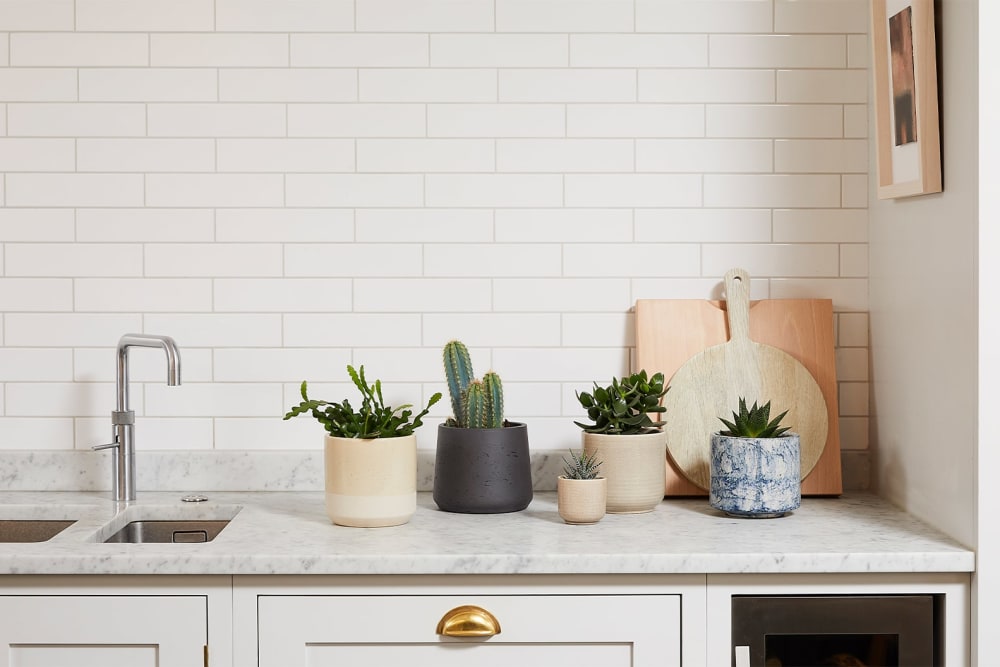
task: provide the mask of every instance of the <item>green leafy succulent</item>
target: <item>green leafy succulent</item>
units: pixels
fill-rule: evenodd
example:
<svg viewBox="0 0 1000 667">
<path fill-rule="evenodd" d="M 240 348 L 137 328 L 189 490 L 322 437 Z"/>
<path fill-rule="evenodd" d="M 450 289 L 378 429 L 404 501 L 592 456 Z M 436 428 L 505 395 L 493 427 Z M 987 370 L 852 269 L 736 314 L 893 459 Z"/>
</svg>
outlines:
<svg viewBox="0 0 1000 667">
<path fill-rule="evenodd" d="M 564 467 L 563 476 L 568 479 L 585 480 L 592 480 L 598 477 L 600 467 L 604 462 L 598 460 L 596 451 L 588 456 L 585 451 L 575 452 L 570 449 L 570 461 L 563 457 Z"/>
<path fill-rule="evenodd" d="M 355 411 L 347 399 L 338 404 L 308 398 L 307 391 L 307 382 L 303 380 L 300 390 L 303 401 L 284 416 L 285 420 L 308 413 L 318 420 L 332 436 L 363 439 L 399 437 L 411 435 L 415 429 L 422 425 L 422 418 L 428 414 L 430 407 L 440 400 L 442 393 L 435 393 L 430 399 L 426 408 L 414 416 L 409 403 L 395 408 L 385 405 L 382 394 L 381 383 L 378 379 L 369 387 L 365 378 L 363 365 L 357 371 L 349 364 L 347 370 L 353 382 L 362 394 L 362 405 Z"/>
<path fill-rule="evenodd" d="M 759 407 L 756 400 L 751 408 L 747 408 L 745 397 L 740 397 L 739 402 L 739 412 L 733 412 L 733 421 L 719 418 L 726 426 L 728 430 L 719 432 L 722 436 L 757 438 L 779 438 L 792 427 L 780 427 L 780 423 L 787 413 L 787 410 L 769 421 L 770 409 L 770 401 Z"/>
<path fill-rule="evenodd" d="M 580 392 L 576 394 L 578 400 L 587 411 L 589 417 L 595 424 L 575 423 L 589 433 L 632 435 L 652 432 L 664 425 L 665 421 L 653 421 L 649 415 L 665 412 L 665 408 L 659 402 L 669 389 L 664 387 L 664 377 L 662 373 L 655 373 L 650 379 L 644 369 L 623 379 L 614 378 L 610 386 L 602 387 L 595 383 L 593 393 Z"/>
</svg>

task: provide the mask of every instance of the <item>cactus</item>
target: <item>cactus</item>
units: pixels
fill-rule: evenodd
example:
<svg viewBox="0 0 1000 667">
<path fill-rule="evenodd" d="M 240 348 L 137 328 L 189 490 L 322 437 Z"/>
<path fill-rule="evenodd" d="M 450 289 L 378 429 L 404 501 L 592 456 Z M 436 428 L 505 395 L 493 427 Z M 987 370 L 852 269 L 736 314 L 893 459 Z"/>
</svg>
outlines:
<svg viewBox="0 0 1000 667">
<path fill-rule="evenodd" d="M 463 398 L 474 376 L 471 360 L 467 347 L 458 340 L 452 340 L 445 345 L 443 354 L 446 377 L 455 421 L 457 426 L 466 427 L 465 418 L 466 411 L 463 406 Z"/>
<path fill-rule="evenodd" d="M 473 380 L 469 385 L 465 395 L 465 423 L 468 428 L 483 428 L 487 427 L 487 416 L 488 412 L 486 395 L 483 383 L 479 380 Z"/>
<path fill-rule="evenodd" d="M 468 348 L 458 340 L 452 340 L 445 345 L 443 355 L 445 371 L 454 416 L 447 421 L 447 425 L 463 428 L 500 428 L 504 426 L 504 411 L 502 383 L 498 374 L 492 371 L 486 373 L 481 380 L 475 379 Z"/>
<path fill-rule="evenodd" d="M 501 379 L 497 373 L 490 371 L 483 375 L 482 383 L 484 390 L 486 402 L 486 428 L 499 428 L 503 426 L 504 416 L 503 391 Z"/>
</svg>

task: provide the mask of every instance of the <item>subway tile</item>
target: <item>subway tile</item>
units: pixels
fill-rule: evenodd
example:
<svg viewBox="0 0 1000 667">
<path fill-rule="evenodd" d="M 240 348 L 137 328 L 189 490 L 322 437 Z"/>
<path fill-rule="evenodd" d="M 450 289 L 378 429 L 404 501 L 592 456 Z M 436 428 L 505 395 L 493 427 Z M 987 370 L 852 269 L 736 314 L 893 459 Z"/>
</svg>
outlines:
<svg viewBox="0 0 1000 667">
<path fill-rule="evenodd" d="M 259 32 L 341 32 L 354 30 L 354 3 L 350 0 L 297 0 L 293 3 L 280 0 L 215 0 L 216 12 L 215 31 Z"/>
<path fill-rule="evenodd" d="M 570 65 L 574 67 L 627 67 L 631 68 L 674 67 L 704 67 L 708 66 L 708 36 L 702 35 L 585 34 L 570 35 Z"/>
<path fill-rule="evenodd" d="M 19 449 L 23 449 L 35 451 L 40 450 L 72 449 L 74 418 L 55 418 L 48 416 L 41 417 L 27 418 L 8 417 L 0 418 L 0 442 L 4 451 Z"/>
<path fill-rule="evenodd" d="M 5 135 L 8 133 L 7 116 L 7 107 L 8 105 L 0 103 L 0 123 L 0 135 Z"/>
<path fill-rule="evenodd" d="M 435 67 L 566 67 L 569 63 L 569 38 L 565 35 L 549 34 L 545 35 L 525 34 L 483 34 L 436 34 L 430 36 L 430 66 Z"/>
<path fill-rule="evenodd" d="M 709 174 L 704 176 L 704 203 L 710 207 L 777 207 L 800 208 L 826 208 L 837 207 L 840 202 L 840 178 L 835 175 L 737 175 Z"/>
<path fill-rule="evenodd" d="M 259 137 L 284 136 L 286 128 L 285 107 L 279 104 L 248 104 L 149 104 L 147 113 L 148 121 L 148 135 L 155 136 L 204 137 Z"/>
<path fill-rule="evenodd" d="M 512 382 L 546 381 L 556 377 L 565 382 L 585 382 L 594 378 L 609 375 L 620 375 L 624 369 L 628 369 L 628 351 L 623 348 L 561 348 L 499 348 L 493 350 L 494 366 L 499 369 L 504 380 Z"/>
<path fill-rule="evenodd" d="M 425 106 L 417 104 L 290 104 L 288 108 L 288 136 L 344 137 L 417 137 L 427 135 L 427 127 Z"/>
<path fill-rule="evenodd" d="M 496 160 L 493 139 L 358 139 L 357 144 L 357 170 L 362 172 L 493 172 Z"/>
<path fill-rule="evenodd" d="M 643 244 L 567 244 L 564 249 L 563 275 L 585 277 L 597 275 L 628 278 L 635 277 L 697 276 L 700 271 L 700 246 L 696 244 L 647 243 Z"/>
<path fill-rule="evenodd" d="M 179 418 L 170 416 L 164 418 L 142 417 L 142 437 L 136 440 L 136 451 L 193 450 L 213 449 L 213 420 L 209 418 Z M 79 427 L 77 433 L 77 443 L 92 441 L 82 439 Z M 139 481 L 140 488 L 144 485 Z"/>
<path fill-rule="evenodd" d="M 799 0 L 774 0 L 774 28 L 776 32 L 832 33 L 867 33 L 870 19 L 869 4 L 866 0 L 810 0 L 806 3 Z"/>
<path fill-rule="evenodd" d="M 869 344 L 869 317 L 868 313 L 845 313 L 838 313 L 838 344 L 842 347 L 867 347 Z"/>
<path fill-rule="evenodd" d="M 869 447 L 869 417 L 840 417 L 839 423 L 841 448 L 844 450 L 867 450 Z"/>
<path fill-rule="evenodd" d="M 248 138 L 244 139 L 220 139 L 216 141 L 218 149 L 218 172 L 334 172 L 355 171 L 355 149 L 353 141 L 345 139 L 322 139 Z"/>
<path fill-rule="evenodd" d="M 857 138 L 868 139 L 868 105 L 844 105 L 844 136 L 850 138 Z"/>
<path fill-rule="evenodd" d="M 6 178 L 6 205 L 11 206 L 51 206 L 94 207 L 141 206 L 143 202 L 143 176 L 139 174 L 37 174 L 7 173 Z"/>
<path fill-rule="evenodd" d="M 631 102 L 636 101 L 636 79 L 634 71 L 611 69 L 563 69 L 507 69 L 499 71 L 499 99 L 503 102 Z"/>
<path fill-rule="evenodd" d="M 11 243 L 5 244 L 4 261 L 6 276 L 43 277 L 122 276 L 142 276 L 142 247 L 137 244 Z"/>
<path fill-rule="evenodd" d="M 281 316 L 277 314 L 228 314 L 148 314 L 143 317 L 146 331 L 167 331 L 181 345 L 189 347 L 281 347 Z"/>
<path fill-rule="evenodd" d="M 497 72 L 493 69 L 401 69 L 385 68 L 381 69 L 362 69 L 359 73 L 359 100 L 363 102 L 392 102 L 465 103 L 497 101 Z"/>
<path fill-rule="evenodd" d="M 141 104 L 49 104 L 40 103 L 36 104 L 7 104 L 7 133 L 12 136 L 69 137 L 123 137 L 140 136 L 146 133 L 145 107 Z"/>
<path fill-rule="evenodd" d="M 774 241 L 779 243 L 802 242 L 841 242 L 868 243 L 868 212 L 864 210 L 855 210 L 833 209 L 828 210 L 778 209 L 773 212 L 773 223 Z"/>
<path fill-rule="evenodd" d="M 698 137 L 705 136 L 705 106 L 700 104 L 684 105 L 660 105 L 656 104 L 624 105 L 603 104 L 599 105 L 569 105 L 566 111 L 567 135 L 573 137 Z"/>
<path fill-rule="evenodd" d="M 427 105 L 427 135 L 441 137 L 560 137 L 565 135 L 565 110 L 562 105 L 548 104 L 485 104 L 475 105 L 450 104 L 446 105 Z"/>
<path fill-rule="evenodd" d="M 82 138 L 77 140 L 76 147 L 77 170 L 81 171 L 112 172 L 206 172 L 215 170 L 215 143 L 209 139 L 148 139 L 144 138 L 110 139 Z"/>
<path fill-rule="evenodd" d="M 871 58 L 871 53 L 867 34 L 852 34 L 847 36 L 847 68 L 868 69 Z"/>
<path fill-rule="evenodd" d="M 845 416 L 869 416 L 869 384 L 866 382 L 838 382 L 840 415 Z"/>
<path fill-rule="evenodd" d="M 560 316 L 556 313 L 451 313 L 447 314 L 426 314 L 422 316 L 422 327 L 423 344 L 441 347 L 450 340 L 457 339 L 473 347 L 552 347 L 560 345 Z"/>
<path fill-rule="evenodd" d="M 486 311 L 491 310 L 491 279 L 407 278 L 359 278 L 354 281 L 354 311 L 359 312 L 391 312 L 404 313 Z"/>
<path fill-rule="evenodd" d="M 155 32 L 211 31 L 215 28 L 214 0 L 76 0 L 76 30 L 83 32 L 102 31 Z"/>
<path fill-rule="evenodd" d="M 77 72 L 73 69 L 48 68 L 44 69 L 28 68 L 0 68 L 0 102 L 63 102 L 77 100 Z"/>
<path fill-rule="evenodd" d="M 371 381 L 378 377 L 386 386 L 394 387 L 396 383 L 408 382 L 413 383 L 443 380 L 443 367 L 440 348 L 406 348 L 358 348 L 354 349 L 355 366 L 365 365 L 367 378 Z M 410 393 L 404 400 L 409 403 L 417 399 L 414 393 Z M 472 350 L 473 358 L 476 358 L 476 351 Z M 447 399 L 443 398 L 442 403 L 448 403 Z M 394 400 L 387 396 L 386 401 Z"/>
<path fill-rule="evenodd" d="M 151 206 L 174 207 L 230 207 L 276 206 L 284 204 L 284 191 L 281 174 L 147 174 L 146 178 L 146 205 Z"/>
<path fill-rule="evenodd" d="M 533 276 L 559 276 L 561 269 L 561 247 L 556 244 L 433 244 L 424 247 L 424 273 L 429 276 L 458 277 Z"/>
<path fill-rule="evenodd" d="M 840 246 L 840 275 L 846 277 L 867 277 L 869 274 L 869 258 L 868 245 L 866 244 L 846 244 Z"/>
<path fill-rule="evenodd" d="M 552 174 L 530 175 L 508 174 L 430 174 L 425 177 L 427 205 L 447 207 L 511 207 L 562 206 L 563 190 L 562 176 Z"/>
<path fill-rule="evenodd" d="M 106 66 L 111 67 L 144 66 L 149 64 L 149 37 L 141 34 L 40 32 L 36 33 L 16 33 L 10 37 L 11 64 L 15 66 L 36 66 L 57 67 L 61 66 L 92 67 Z"/>
<path fill-rule="evenodd" d="M 633 313 L 566 313 L 561 316 L 562 324 L 561 345 L 568 347 L 599 347 L 624 348 L 635 346 L 635 318 Z"/>
<path fill-rule="evenodd" d="M 867 348 L 839 348 L 835 351 L 836 363 L 836 376 L 839 382 L 850 382 L 854 381 L 865 382 L 869 381 L 869 361 Z"/>
<path fill-rule="evenodd" d="M 702 205 L 702 187 L 700 175 L 677 174 L 666 175 L 656 174 L 604 174 L 600 175 L 572 174 L 566 176 L 565 197 L 567 206 L 596 207 L 692 207 Z"/>
<path fill-rule="evenodd" d="M 349 102 L 358 100 L 356 71 L 348 69 L 259 68 L 255 69 L 239 68 L 221 69 L 218 74 L 218 95 L 221 102 Z"/>
<path fill-rule="evenodd" d="M 869 182 L 867 174 L 846 174 L 841 177 L 842 187 L 842 195 L 841 206 L 845 208 L 860 208 L 864 209 L 868 207 L 869 187 Z"/>
<path fill-rule="evenodd" d="M 74 0 L 0 0 L 0 31 L 70 31 L 74 29 Z"/>
<path fill-rule="evenodd" d="M 219 418 L 212 420 L 214 424 L 214 450 L 292 450 L 323 449 L 323 438 L 318 436 L 317 425 L 310 419 L 304 417 L 296 420 L 284 421 L 273 417 L 257 418 Z M 281 406 L 289 405 L 286 400 Z"/>
<path fill-rule="evenodd" d="M 351 277 L 368 276 L 373 277 L 420 276 L 423 265 L 420 246 L 415 244 L 324 244 L 313 243 L 309 244 L 285 244 L 284 249 L 285 275 L 304 277 Z"/>
<path fill-rule="evenodd" d="M 4 316 L 4 343 L 9 346 L 50 347 L 93 346 L 101 347 L 113 345 L 125 331 L 142 331 L 142 320 L 139 314 L 121 314 L 45 313 L 25 313 L 7 312 Z"/>
<path fill-rule="evenodd" d="M 99 347 L 81 347 L 73 350 L 74 380 L 84 382 L 114 382 L 116 378 L 115 345 L 117 341 L 111 341 L 106 345 Z M 131 382 L 151 382 L 160 383 L 165 381 L 166 373 L 163 350 L 156 348 L 132 347 L 129 353 L 129 374 Z M 210 381 L 212 377 L 212 350 L 187 346 L 186 340 L 177 341 L 183 361 L 182 376 L 184 382 L 199 382 Z M 173 333 L 165 330 L 153 333 Z"/>
<path fill-rule="evenodd" d="M 727 33 L 731 32 L 768 33 L 772 31 L 772 0 L 636 0 L 636 18 L 635 31 L 640 32 Z"/>
<path fill-rule="evenodd" d="M 214 351 L 214 381 L 219 382 L 294 382 L 306 378 L 317 381 L 328 381 L 338 379 L 343 376 L 345 366 L 351 362 L 351 349 L 333 349 L 327 348 L 321 349 L 222 348 Z"/>
<path fill-rule="evenodd" d="M 136 208 L 108 209 L 93 208 L 77 210 L 77 242 L 192 242 L 213 240 L 213 215 L 210 209 L 168 209 Z"/>
<path fill-rule="evenodd" d="M 836 105 L 708 105 L 705 111 L 706 135 L 712 137 L 836 138 L 842 137 L 843 126 L 842 108 Z"/>
<path fill-rule="evenodd" d="M 52 209 L 39 208 L 35 209 L 0 209 L 0 242 L 30 242 L 34 241 L 59 242 L 74 242 L 74 212 L 69 209 Z"/>
<path fill-rule="evenodd" d="M 351 309 L 351 282 L 346 279 L 261 278 L 260 278 L 218 278 L 213 281 L 213 303 L 215 312 L 238 312 L 281 313 L 346 311 Z"/>
<path fill-rule="evenodd" d="M 361 209 L 356 212 L 356 240 L 360 242 L 410 242 L 423 243 L 446 242 L 488 242 L 493 240 L 493 212 L 481 209 Z"/>
<path fill-rule="evenodd" d="M 774 167 L 776 172 L 795 173 L 799 172 L 812 173 L 868 173 L 868 142 L 864 140 L 846 140 L 776 140 L 774 147 L 775 163 Z"/>
<path fill-rule="evenodd" d="M 207 244 L 185 243 L 158 243 L 145 245 L 145 272 L 146 276 L 171 277 L 247 277 L 281 276 L 282 272 L 281 246 L 277 244 L 245 243 L 217 243 Z"/>
<path fill-rule="evenodd" d="M 634 28 L 634 3 L 630 0 L 594 0 L 584 3 L 573 0 L 495 0 L 496 30 L 500 32 L 542 32 L 547 33 L 570 32 L 631 32 Z"/>
<path fill-rule="evenodd" d="M 753 275 L 783 277 L 836 277 L 838 273 L 838 247 L 833 244 L 723 244 L 705 244 L 702 248 L 702 273 L 709 275 L 722 275 L 733 266 L 741 266 Z"/>
<path fill-rule="evenodd" d="M 326 209 L 290 209 L 282 208 L 238 209 L 221 209 L 216 212 L 216 240 L 227 242 L 304 242 L 308 241 L 323 242 L 348 241 L 353 239 L 353 215 L 351 211 Z"/>
<path fill-rule="evenodd" d="M 500 312 L 595 312 L 624 311 L 632 306 L 629 294 L 629 283 L 627 279 L 609 278 L 500 278 L 493 280 L 493 310 Z"/>
<path fill-rule="evenodd" d="M 9 55 L 11 50 L 9 35 L 3 32 L 0 32 L 0 66 L 5 67 L 10 65 Z"/>
<path fill-rule="evenodd" d="M 402 206 L 420 206 L 424 204 L 423 178 L 419 175 L 376 174 L 290 174 L 285 177 L 286 205 L 296 207 L 304 206 L 311 207 L 332 206 L 343 207 Z"/>
<path fill-rule="evenodd" d="M 110 406 L 114 406 L 115 390 L 113 383 L 50 382 L 28 382 L 24 383 L 7 383 L 5 389 L 5 415 L 12 417 L 49 417 L 106 416 Z M 138 414 L 142 414 L 142 396 L 133 395 L 133 407 Z"/>
<path fill-rule="evenodd" d="M 724 298 L 724 292 L 723 273 L 717 277 L 707 278 L 638 278 L 632 280 L 632 302 L 641 299 L 696 299 L 719 300 Z M 752 280 L 750 298 L 755 299 L 770 298 L 767 280 Z"/>
<path fill-rule="evenodd" d="M 778 70 L 777 75 L 777 102 L 782 103 L 842 103 L 865 104 L 868 98 L 868 75 L 866 70 Z"/>
<path fill-rule="evenodd" d="M 496 170 L 503 172 L 604 172 L 633 171 L 635 162 L 632 140 L 621 139 L 503 139 L 497 141 Z"/>
<path fill-rule="evenodd" d="M 218 85 L 216 71 L 211 69 L 171 68 L 96 68 L 79 70 L 79 93 L 81 101 L 94 102 L 202 102 L 218 100 Z"/>
<path fill-rule="evenodd" d="M 429 36 L 421 34 L 363 34 L 341 33 L 306 33 L 291 35 L 291 66 L 296 67 L 426 67 L 429 63 Z M 471 66 L 478 66 L 472 63 L 462 63 Z"/>
<path fill-rule="evenodd" d="M 0 171 L 6 172 L 15 171 L 26 172 L 49 171 L 73 171 L 75 167 L 74 142 L 70 139 L 18 138 L 0 138 Z"/>
<path fill-rule="evenodd" d="M 146 278 L 129 279 L 99 278 L 78 278 L 74 279 L 74 311 L 82 312 L 207 312 L 212 310 L 212 285 L 209 279 L 168 279 Z"/>
<path fill-rule="evenodd" d="M 159 417 L 249 417 L 272 416 L 276 419 L 283 413 L 282 388 L 279 383 L 188 383 L 174 387 L 152 383 L 145 386 L 145 415 Z"/>
<path fill-rule="evenodd" d="M 773 71 L 766 70 L 734 69 L 651 69 L 638 71 L 638 98 L 640 102 L 695 103 L 766 103 L 775 101 L 775 81 Z"/>
<path fill-rule="evenodd" d="M 502 242 L 524 243 L 529 242 L 560 242 L 564 243 L 581 242 L 622 242 L 632 240 L 632 212 L 626 209 L 579 209 L 561 208 L 557 209 L 502 209 L 495 212 L 496 240 Z"/>
<path fill-rule="evenodd" d="M 149 65 L 156 67 L 283 67 L 289 65 L 289 39 L 288 35 L 270 34 L 179 33 L 171 34 L 153 34 L 149 36 Z"/>
<path fill-rule="evenodd" d="M 388 314 L 346 313 L 340 314 L 318 313 L 312 314 L 286 313 L 283 318 L 283 342 L 286 347 L 334 348 L 371 347 L 398 347 L 419 346 L 421 342 L 421 314 Z M 343 377 L 344 364 L 351 362 L 349 351 L 347 358 L 340 363 L 335 373 L 325 379 L 336 380 Z M 315 356 L 318 350 L 311 350 Z"/>
<path fill-rule="evenodd" d="M 843 68 L 847 61 L 847 41 L 844 35 L 762 35 L 714 34 L 709 36 L 709 61 L 712 67 L 757 68 Z"/>
<path fill-rule="evenodd" d="M 830 298 L 833 302 L 834 311 L 867 311 L 869 306 L 868 299 L 868 280 L 855 278 L 823 279 L 814 279 L 797 278 L 793 279 L 771 279 L 771 293 L 770 298 Z"/>
<path fill-rule="evenodd" d="M 639 209 L 635 215 L 635 238 L 638 243 L 703 243 L 720 242 L 743 243 L 768 243 L 771 239 L 771 213 L 765 209 Z"/>
<path fill-rule="evenodd" d="M 506 382 L 504 386 L 504 413 L 518 418 L 531 417 L 544 417 L 559 413 L 561 408 L 561 385 L 556 382 Z M 534 431 L 532 431 L 532 441 L 538 442 L 534 437 Z"/>
<path fill-rule="evenodd" d="M 355 31 L 360 32 L 412 32 L 425 33 L 456 32 L 494 32 L 494 0 L 465 0 L 458 2 L 451 0 L 356 0 L 356 20 Z"/>
<path fill-rule="evenodd" d="M 774 166 L 772 162 L 773 149 L 772 141 L 761 139 L 641 139 L 636 141 L 636 171 L 647 172 L 713 173 L 722 172 L 771 172 Z"/>
<path fill-rule="evenodd" d="M 12 347 L 0 349 L 0 382 L 67 382 L 73 380 L 73 358 L 71 349 L 60 349 Z"/>
<path fill-rule="evenodd" d="M 9 314 L 17 311 L 26 312 L 47 312 L 70 311 L 73 307 L 73 287 L 71 279 L 51 278 L 15 278 L 5 277 L 0 279 L 0 311 L 8 313 L 7 317 L 13 317 Z"/>
</svg>

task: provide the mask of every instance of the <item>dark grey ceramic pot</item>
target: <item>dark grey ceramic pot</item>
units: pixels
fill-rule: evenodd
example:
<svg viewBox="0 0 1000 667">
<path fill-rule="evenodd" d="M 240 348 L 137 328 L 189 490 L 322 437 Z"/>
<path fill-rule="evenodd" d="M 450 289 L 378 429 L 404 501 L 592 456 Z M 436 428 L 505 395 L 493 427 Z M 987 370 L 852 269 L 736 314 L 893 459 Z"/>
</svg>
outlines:
<svg viewBox="0 0 1000 667">
<path fill-rule="evenodd" d="M 511 422 L 508 427 L 488 429 L 471 429 L 439 425 L 432 498 L 441 510 L 460 513 L 503 513 L 519 511 L 527 507 L 533 496 L 527 429 L 525 424 Z"/>
</svg>

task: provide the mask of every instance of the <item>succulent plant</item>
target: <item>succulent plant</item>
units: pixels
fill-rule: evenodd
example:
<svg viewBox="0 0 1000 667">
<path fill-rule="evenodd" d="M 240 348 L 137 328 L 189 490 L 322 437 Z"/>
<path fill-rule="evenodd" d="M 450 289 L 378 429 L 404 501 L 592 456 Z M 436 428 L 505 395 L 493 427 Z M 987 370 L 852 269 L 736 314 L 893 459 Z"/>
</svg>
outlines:
<svg viewBox="0 0 1000 667">
<path fill-rule="evenodd" d="M 502 428 L 505 422 L 503 412 L 504 408 L 502 383 L 499 375 L 492 371 L 486 373 L 481 380 L 475 378 L 469 353 L 467 347 L 459 341 L 453 340 L 445 345 L 443 353 L 445 372 L 454 417 L 447 419 L 446 425 L 464 428 Z"/>
<path fill-rule="evenodd" d="M 564 466 L 563 476 L 568 479 L 585 480 L 592 480 L 597 478 L 599 473 L 599 469 L 603 462 L 596 459 L 597 451 L 588 456 L 585 451 L 575 452 L 571 449 L 570 452 L 570 461 L 563 458 Z"/>
<path fill-rule="evenodd" d="M 664 425 L 665 421 L 653 421 L 649 415 L 665 412 L 665 408 L 659 402 L 669 389 L 664 387 L 664 377 L 662 373 L 656 373 L 651 377 L 647 377 L 646 370 L 642 370 L 623 379 L 613 378 L 611 386 L 601 387 L 595 381 L 593 393 L 580 392 L 576 394 L 578 400 L 587 411 L 589 418 L 596 423 L 588 424 L 573 422 L 589 433 L 632 435 L 654 432 Z"/>
<path fill-rule="evenodd" d="M 308 398 L 307 391 L 307 382 L 303 381 L 300 388 L 302 403 L 293 407 L 284 417 L 285 421 L 308 412 L 317 419 L 332 436 L 363 439 L 399 437 L 409 435 L 422 424 L 422 419 L 429 411 L 430 407 L 440 400 L 441 393 L 435 393 L 430 399 L 426 408 L 415 416 L 409 403 L 395 408 L 384 404 L 380 380 L 376 380 L 370 387 L 365 378 L 363 364 L 357 372 L 350 364 L 346 369 L 353 382 L 362 394 L 362 405 L 356 412 L 347 399 L 338 404 Z"/>
<path fill-rule="evenodd" d="M 792 427 L 780 427 L 780 423 L 787 413 L 787 410 L 769 421 L 770 409 L 771 405 L 770 401 L 759 407 L 756 400 L 751 408 L 747 408 L 745 396 L 739 398 L 739 412 L 733 412 L 733 421 L 719 418 L 727 427 L 727 431 L 720 431 L 720 435 L 735 437 L 760 438 L 779 438 Z"/>
</svg>

